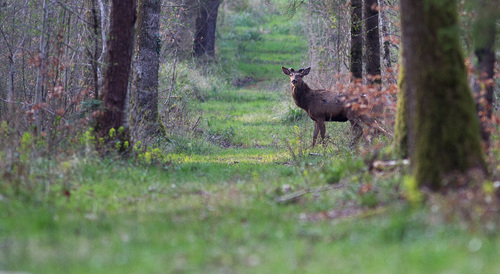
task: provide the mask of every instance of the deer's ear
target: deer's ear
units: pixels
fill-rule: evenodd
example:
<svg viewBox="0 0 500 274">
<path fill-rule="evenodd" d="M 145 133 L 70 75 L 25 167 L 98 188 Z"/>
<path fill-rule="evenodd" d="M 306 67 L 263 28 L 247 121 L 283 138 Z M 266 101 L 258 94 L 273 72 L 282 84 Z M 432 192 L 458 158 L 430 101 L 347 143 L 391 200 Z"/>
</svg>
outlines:
<svg viewBox="0 0 500 274">
<path fill-rule="evenodd" d="M 282 70 L 284 74 L 289 76 L 291 74 L 290 70 L 282 66 Z"/>
<path fill-rule="evenodd" d="M 311 69 L 311 67 L 307 67 L 309 68 L 304 69 L 302 73 L 304 76 L 309 74 L 309 73 Z"/>
</svg>

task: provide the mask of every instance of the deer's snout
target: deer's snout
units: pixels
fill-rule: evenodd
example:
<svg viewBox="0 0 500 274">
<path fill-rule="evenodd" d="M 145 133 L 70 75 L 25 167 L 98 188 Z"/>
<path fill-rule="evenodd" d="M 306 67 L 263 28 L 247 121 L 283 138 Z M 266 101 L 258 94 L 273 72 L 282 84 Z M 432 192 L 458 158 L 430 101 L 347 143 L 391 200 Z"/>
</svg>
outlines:
<svg viewBox="0 0 500 274">
<path fill-rule="evenodd" d="M 297 85 L 297 80 L 296 79 L 292 79 L 291 83 L 295 85 L 296 83 Z"/>
</svg>

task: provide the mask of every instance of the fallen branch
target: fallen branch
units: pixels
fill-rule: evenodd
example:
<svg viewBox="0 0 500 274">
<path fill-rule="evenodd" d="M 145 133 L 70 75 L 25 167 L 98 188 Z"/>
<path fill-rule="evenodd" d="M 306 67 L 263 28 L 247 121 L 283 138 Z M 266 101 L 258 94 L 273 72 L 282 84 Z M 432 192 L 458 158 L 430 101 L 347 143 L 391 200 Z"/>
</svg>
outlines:
<svg viewBox="0 0 500 274">
<path fill-rule="evenodd" d="M 325 191 L 333 190 L 343 188 L 345 184 L 341 183 L 338 184 L 322 186 L 317 188 L 301 190 L 296 192 L 280 196 L 275 199 L 276 202 L 281 203 L 292 202 L 303 196 L 307 194 L 313 193 L 317 193 Z"/>
<path fill-rule="evenodd" d="M 395 160 L 387 161 L 380 161 L 378 160 L 373 162 L 372 167 L 373 168 L 380 171 L 389 169 L 401 166 L 404 166 L 409 165 L 409 160 L 405 159 L 403 160 L 398 160 L 400 161 Z"/>
</svg>

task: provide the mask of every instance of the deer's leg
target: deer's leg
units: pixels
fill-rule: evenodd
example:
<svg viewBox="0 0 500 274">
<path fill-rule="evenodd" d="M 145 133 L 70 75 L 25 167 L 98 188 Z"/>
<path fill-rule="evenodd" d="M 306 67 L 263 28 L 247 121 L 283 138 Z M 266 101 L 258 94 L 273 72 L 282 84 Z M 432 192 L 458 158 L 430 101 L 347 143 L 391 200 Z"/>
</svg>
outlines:
<svg viewBox="0 0 500 274">
<path fill-rule="evenodd" d="M 319 128 L 317 120 L 316 122 L 315 120 L 314 127 L 313 140 L 312 147 L 314 147 L 316 142 L 317 137 L 319 132 Z"/>
</svg>

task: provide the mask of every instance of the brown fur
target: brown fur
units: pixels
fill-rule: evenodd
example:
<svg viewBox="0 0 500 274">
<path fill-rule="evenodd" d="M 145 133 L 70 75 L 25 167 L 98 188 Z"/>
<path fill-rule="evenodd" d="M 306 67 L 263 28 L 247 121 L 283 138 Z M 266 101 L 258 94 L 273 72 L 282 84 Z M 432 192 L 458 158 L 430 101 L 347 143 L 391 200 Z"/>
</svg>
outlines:
<svg viewBox="0 0 500 274">
<path fill-rule="evenodd" d="M 292 89 L 292 95 L 297 106 L 305 110 L 309 116 L 315 123 L 312 146 L 315 146 L 317 138 L 319 132 L 321 132 L 321 137 L 324 143 L 326 131 L 325 122 L 345 122 L 350 121 L 355 133 L 354 142 L 362 135 L 362 130 L 360 122 L 348 107 L 345 107 L 353 100 L 348 100 L 346 96 L 340 93 L 336 93 L 332 91 L 323 89 L 313 90 L 301 79 L 308 74 L 311 68 L 301 69 L 295 72 L 293 68 L 288 69 L 282 66 L 283 73 L 290 77 Z"/>
</svg>

